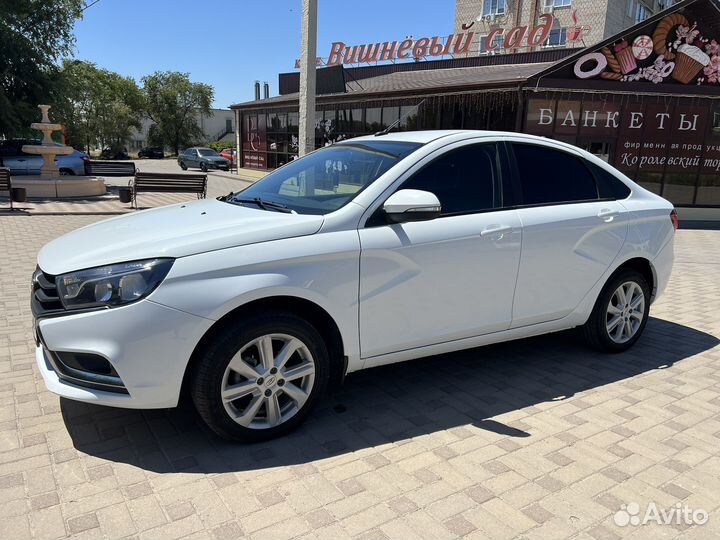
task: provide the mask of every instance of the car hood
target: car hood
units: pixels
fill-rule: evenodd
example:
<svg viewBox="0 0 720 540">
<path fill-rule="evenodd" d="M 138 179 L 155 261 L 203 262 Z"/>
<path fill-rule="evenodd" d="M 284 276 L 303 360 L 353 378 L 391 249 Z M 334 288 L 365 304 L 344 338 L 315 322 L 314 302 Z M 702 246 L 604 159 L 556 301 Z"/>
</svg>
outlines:
<svg viewBox="0 0 720 540">
<path fill-rule="evenodd" d="M 43 271 L 52 275 L 114 263 L 158 257 L 170 257 L 175 258 L 237 246 L 314 234 L 319 230 L 324 220 L 323 216 L 280 213 L 230 204 L 213 199 L 172 205 L 121 216 L 87 226 L 60 237 L 44 246 L 38 256 L 38 264 Z"/>
<path fill-rule="evenodd" d="M 224 162 L 228 160 L 224 157 L 220 156 L 202 156 L 202 158 L 208 161 L 219 162 Z"/>
</svg>

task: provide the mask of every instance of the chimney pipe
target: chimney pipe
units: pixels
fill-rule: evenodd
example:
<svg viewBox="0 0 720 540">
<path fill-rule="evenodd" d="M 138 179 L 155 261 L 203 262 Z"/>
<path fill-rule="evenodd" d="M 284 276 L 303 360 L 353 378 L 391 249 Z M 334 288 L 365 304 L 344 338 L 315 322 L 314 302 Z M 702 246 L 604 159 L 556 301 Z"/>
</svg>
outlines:
<svg viewBox="0 0 720 540">
<path fill-rule="evenodd" d="M 254 84 L 255 98 L 256 102 L 260 100 L 260 81 L 256 80 Z"/>
<path fill-rule="evenodd" d="M 270 89 L 269 84 L 266 80 L 263 85 L 263 89 L 264 99 L 268 99 L 270 96 Z"/>
</svg>

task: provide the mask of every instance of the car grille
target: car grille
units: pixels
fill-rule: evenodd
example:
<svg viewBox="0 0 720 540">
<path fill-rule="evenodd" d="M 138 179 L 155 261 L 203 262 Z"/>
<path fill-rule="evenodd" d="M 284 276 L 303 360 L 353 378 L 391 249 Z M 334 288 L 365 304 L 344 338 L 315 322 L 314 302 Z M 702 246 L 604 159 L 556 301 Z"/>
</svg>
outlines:
<svg viewBox="0 0 720 540">
<path fill-rule="evenodd" d="M 56 286 L 56 277 L 45 273 L 37 266 L 32 278 L 32 286 L 31 309 L 32 313 L 35 318 L 39 318 L 57 313 L 64 312 L 65 310 L 60 300 Z"/>
</svg>

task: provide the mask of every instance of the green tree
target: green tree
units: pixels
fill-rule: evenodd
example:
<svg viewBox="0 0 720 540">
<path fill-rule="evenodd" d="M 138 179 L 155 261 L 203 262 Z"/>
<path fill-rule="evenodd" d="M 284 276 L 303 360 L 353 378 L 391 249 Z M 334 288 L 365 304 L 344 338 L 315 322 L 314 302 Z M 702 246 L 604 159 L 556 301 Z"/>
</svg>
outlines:
<svg viewBox="0 0 720 540">
<path fill-rule="evenodd" d="M 156 72 L 142 79 L 146 113 L 153 123 L 150 128 L 148 140 L 151 145 L 168 146 L 177 154 L 181 147 L 189 146 L 202 141 L 204 136 L 198 122 L 199 114 L 209 115 L 214 93 L 212 86 L 202 83 L 192 83 L 187 73 L 171 72 Z"/>
<path fill-rule="evenodd" d="M 62 96 L 58 101 L 54 117 L 66 126 L 66 134 L 68 143 L 76 147 L 82 147 L 89 151 L 93 147 L 104 147 L 109 146 L 115 149 L 122 149 L 132 133 L 133 129 L 140 129 L 143 112 L 143 94 L 134 80 L 105 69 L 98 68 L 95 64 L 82 61 L 65 61 L 60 75 L 60 85 Z"/>
<path fill-rule="evenodd" d="M 74 43 L 72 31 L 75 21 L 82 16 L 83 0 L 0 0 L 0 134 L 9 137 L 28 132 L 30 122 L 39 120 L 37 105 L 41 103 L 53 103 L 57 93 L 57 59 L 71 53 Z"/>
</svg>

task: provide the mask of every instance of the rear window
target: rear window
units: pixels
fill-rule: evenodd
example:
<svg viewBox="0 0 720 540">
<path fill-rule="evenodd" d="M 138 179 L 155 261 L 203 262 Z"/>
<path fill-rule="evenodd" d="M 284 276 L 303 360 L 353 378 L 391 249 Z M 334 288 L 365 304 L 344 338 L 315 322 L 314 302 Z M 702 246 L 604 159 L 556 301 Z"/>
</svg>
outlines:
<svg viewBox="0 0 720 540">
<path fill-rule="evenodd" d="M 598 193 L 594 177 L 580 158 L 562 151 L 537 145 L 514 143 L 512 145 L 516 159 L 522 191 L 523 204 L 528 205 L 552 204 L 598 200 Z"/>
</svg>

